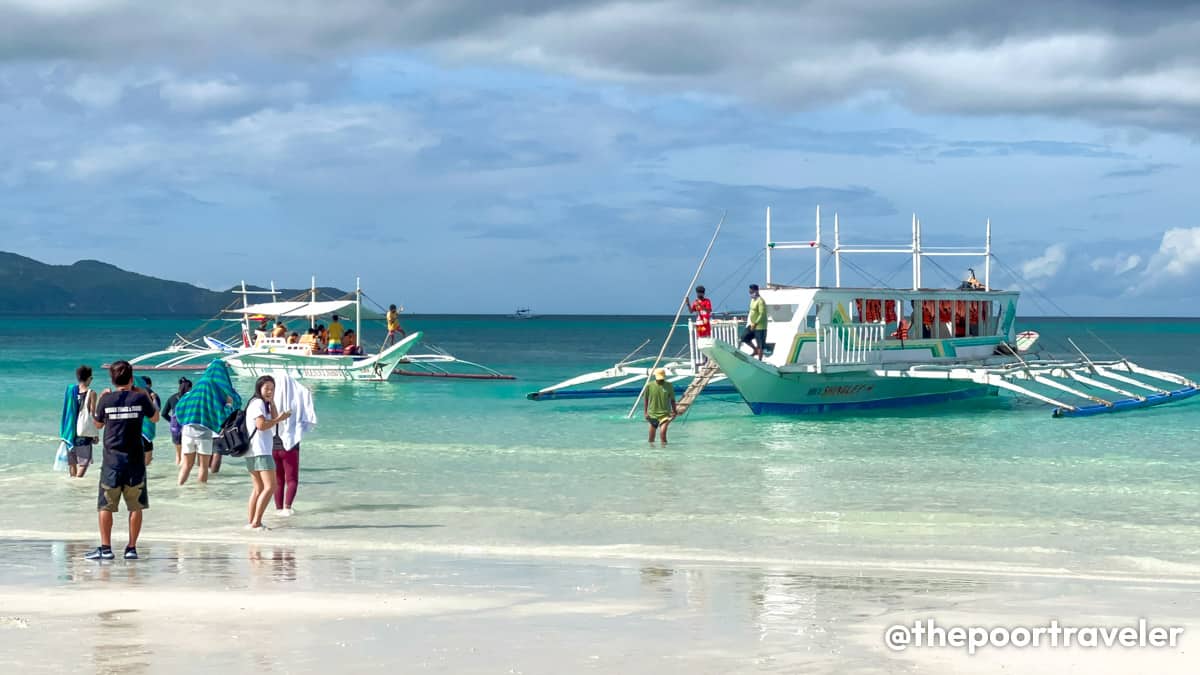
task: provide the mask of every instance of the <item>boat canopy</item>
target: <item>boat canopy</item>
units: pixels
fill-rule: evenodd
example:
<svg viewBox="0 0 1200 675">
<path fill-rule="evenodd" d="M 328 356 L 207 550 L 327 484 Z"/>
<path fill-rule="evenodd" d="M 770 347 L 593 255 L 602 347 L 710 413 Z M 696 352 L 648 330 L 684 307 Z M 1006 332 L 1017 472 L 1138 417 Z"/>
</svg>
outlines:
<svg viewBox="0 0 1200 675">
<path fill-rule="evenodd" d="M 239 314 L 250 315 L 308 317 L 328 314 L 355 304 L 355 300 L 337 300 L 312 302 L 300 301 L 282 301 L 254 304 L 239 308 L 232 309 L 227 311 Z"/>
</svg>

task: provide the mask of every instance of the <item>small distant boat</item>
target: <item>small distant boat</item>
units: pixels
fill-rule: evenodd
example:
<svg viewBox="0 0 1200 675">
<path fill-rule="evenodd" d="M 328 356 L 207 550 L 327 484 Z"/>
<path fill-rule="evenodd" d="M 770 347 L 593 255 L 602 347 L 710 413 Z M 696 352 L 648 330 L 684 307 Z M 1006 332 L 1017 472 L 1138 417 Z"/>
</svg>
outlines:
<svg viewBox="0 0 1200 675">
<path fill-rule="evenodd" d="M 537 318 L 537 315 L 533 314 L 530 308 L 526 307 L 516 309 L 513 314 L 510 315 L 510 318 L 517 319 L 532 319 Z"/>
</svg>

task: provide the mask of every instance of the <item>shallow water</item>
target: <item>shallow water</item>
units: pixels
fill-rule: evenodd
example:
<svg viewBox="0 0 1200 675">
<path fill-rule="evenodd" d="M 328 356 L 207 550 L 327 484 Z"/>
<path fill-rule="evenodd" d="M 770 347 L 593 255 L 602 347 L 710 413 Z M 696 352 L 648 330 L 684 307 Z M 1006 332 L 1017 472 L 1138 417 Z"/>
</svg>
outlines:
<svg viewBox="0 0 1200 675">
<path fill-rule="evenodd" d="M 523 394 L 584 371 L 610 365 L 643 341 L 665 334 L 665 319 L 563 317 L 521 321 L 481 317 L 409 317 L 408 325 L 450 352 L 518 376 L 516 382 L 404 381 L 375 384 L 317 384 L 314 389 L 320 425 L 303 443 L 301 487 L 293 519 L 267 517 L 275 541 L 336 551 L 373 549 L 494 558 L 660 560 L 759 565 L 881 565 L 969 572 L 1200 578 L 1200 445 L 1195 441 L 1200 404 L 1190 403 L 1082 420 L 1053 420 L 1046 408 L 1002 399 L 871 416 L 812 420 L 754 416 L 733 396 L 706 398 L 673 428 L 668 448 L 647 446 L 642 422 L 624 417 L 631 401 L 527 402 Z M 12 536 L 90 540 L 94 537 L 96 473 L 79 482 L 51 472 L 62 392 L 80 362 L 94 365 L 160 347 L 196 322 L 176 319 L 9 318 L 0 329 L 0 487 L 6 496 L 0 530 Z M 233 462 L 207 486 L 175 487 L 165 424 L 160 427 L 145 534 L 151 539 L 238 541 L 249 483 L 239 462 Z M 1018 327 L 1040 330 L 1048 344 L 1065 350 L 1065 335 L 1102 355 L 1101 340 L 1141 364 L 1200 376 L 1200 320 L 1026 321 Z M 175 377 L 163 374 L 156 388 L 165 398 Z"/>
</svg>

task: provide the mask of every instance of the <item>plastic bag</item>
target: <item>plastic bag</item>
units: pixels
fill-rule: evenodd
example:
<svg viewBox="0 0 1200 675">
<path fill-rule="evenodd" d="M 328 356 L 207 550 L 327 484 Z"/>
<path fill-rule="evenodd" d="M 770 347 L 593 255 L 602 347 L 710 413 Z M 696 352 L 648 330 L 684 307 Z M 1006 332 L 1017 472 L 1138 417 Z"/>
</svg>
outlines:
<svg viewBox="0 0 1200 675">
<path fill-rule="evenodd" d="M 53 465 L 52 470 L 56 472 L 64 471 L 68 469 L 68 449 L 66 441 L 60 441 Z"/>
</svg>

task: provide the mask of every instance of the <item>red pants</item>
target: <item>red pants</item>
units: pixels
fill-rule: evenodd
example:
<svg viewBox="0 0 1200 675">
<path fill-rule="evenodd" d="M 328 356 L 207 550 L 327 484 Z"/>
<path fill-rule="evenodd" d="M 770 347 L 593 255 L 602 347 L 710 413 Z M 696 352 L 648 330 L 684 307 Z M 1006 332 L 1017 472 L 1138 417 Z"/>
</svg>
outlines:
<svg viewBox="0 0 1200 675">
<path fill-rule="evenodd" d="M 276 509 L 291 508 L 296 495 L 298 484 L 299 460 L 300 445 L 298 444 L 290 450 L 273 450 L 273 457 L 276 467 L 277 486 L 274 495 Z"/>
</svg>

